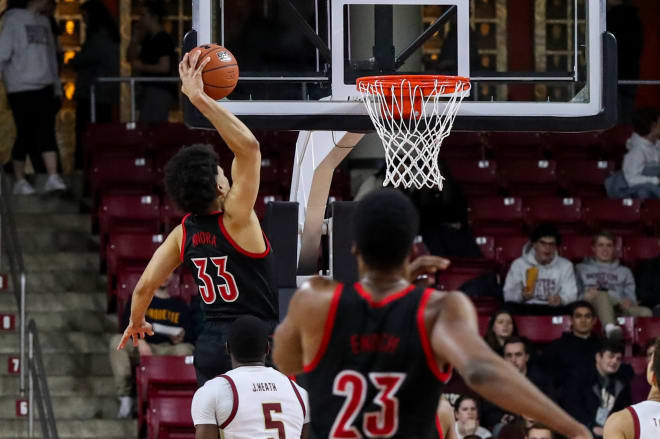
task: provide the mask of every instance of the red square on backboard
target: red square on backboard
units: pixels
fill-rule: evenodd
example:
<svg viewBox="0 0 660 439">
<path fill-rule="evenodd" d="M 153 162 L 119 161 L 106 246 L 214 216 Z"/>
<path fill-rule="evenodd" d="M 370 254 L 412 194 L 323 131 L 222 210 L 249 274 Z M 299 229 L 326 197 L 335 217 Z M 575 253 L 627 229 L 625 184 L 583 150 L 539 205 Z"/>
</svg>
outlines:
<svg viewBox="0 0 660 439">
<path fill-rule="evenodd" d="M 20 357 L 16 356 L 9 356 L 8 359 L 8 374 L 19 374 L 20 372 Z"/>
<path fill-rule="evenodd" d="M 28 414 L 29 409 L 27 400 L 16 400 L 16 416 L 19 417 L 26 417 Z"/>
</svg>

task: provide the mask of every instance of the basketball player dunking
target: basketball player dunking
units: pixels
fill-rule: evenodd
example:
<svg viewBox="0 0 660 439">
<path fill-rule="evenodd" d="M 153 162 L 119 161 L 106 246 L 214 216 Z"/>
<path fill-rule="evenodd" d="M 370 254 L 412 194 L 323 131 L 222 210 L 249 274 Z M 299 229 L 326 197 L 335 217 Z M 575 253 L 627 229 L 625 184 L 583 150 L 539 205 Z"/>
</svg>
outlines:
<svg viewBox="0 0 660 439">
<path fill-rule="evenodd" d="M 272 271 L 272 256 L 270 247 L 253 209 L 259 191 L 261 156 L 258 141 L 244 124 L 204 93 L 201 72 L 210 58 L 204 59 L 196 69 L 200 51 L 185 55 L 179 66 L 183 92 L 214 126 L 234 154 L 231 170 L 232 186 L 218 163 L 218 157 L 210 147 L 193 146 L 182 149 L 170 159 L 165 170 L 165 183 L 168 194 L 178 207 L 188 213 L 156 251 L 141 277 L 133 293 L 130 322 L 117 349 L 122 349 L 131 337 L 135 346 L 140 338 L 153 334 L 152 326 L 145 321 L 145 313 L 156 290 L 182 261 L 190 267 L 199 287 L 204 315 L 204 328 L 196 343 L 195 366 L 199 385 L 231 368 L 231 360 L 224 350 L 228 325 L 240 315 L 254 315 L 267 323 L 272 331 L 279 320 L 278 295 Z"/>
<path fill-rule="evenodd" d="M 540 392 L 521 374 L 491 350 L 479 335 L 474 307 L 466 296 L 458 292 L 439 292 L 429 288 L 417 288 L 409 282 L 407 261 L 419 223 L 418 216 L 410 200 L 396 190 L 376 190 L 360 201 L 355 210 L 353 222 L 359 281 L 351 286 L 320 278 L 314 278 L 303 285 L 292 298 L 287 316 L 275 332 L 274 359 L 281 372 L 290 375 L 306 372 L 306 382 L 310 397 L 311 428 L 315 438 L 347 438 L 380 437 L 414 439 L 437 438 L 436 411 L 443 385 L 450 377 L 453 364 L 472 388 L 484 397 L 511 412 L 524 414 L 573 439 L 591 439 L 590 432 Z"/>
<path fill-rule="evenodd" d="M 652 387 L 647 400 L 638 404 L 633 405 L 611 415 L 606 422 L 604 429 L 604 439 L 656 439 L 660 438 L 660 338 L 656 342 L 653 356 L 647 367 L 647 380 Z"/>
</svg>

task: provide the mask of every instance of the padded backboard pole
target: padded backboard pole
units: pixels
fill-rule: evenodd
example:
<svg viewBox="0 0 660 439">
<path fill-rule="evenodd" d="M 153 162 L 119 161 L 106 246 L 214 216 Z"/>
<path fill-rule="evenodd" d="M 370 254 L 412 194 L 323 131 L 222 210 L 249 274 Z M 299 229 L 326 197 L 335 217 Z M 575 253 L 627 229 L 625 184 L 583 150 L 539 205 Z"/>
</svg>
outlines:
<svg viewBox="0 0 660 439">
<path fill-rule="evenodd" d="M 290 200 L 298 202 L 300 207 L 298 213 L 299 224 L 298 247 L 298 276 L 317 275 L 317 264 L 324 219 L 328 197 L 333 174 L 336 168 L 365 134 L 352 133 L 344 131 L 300 131 L 296 147 L 295 160 L 293 170 Z"/>
</svg>

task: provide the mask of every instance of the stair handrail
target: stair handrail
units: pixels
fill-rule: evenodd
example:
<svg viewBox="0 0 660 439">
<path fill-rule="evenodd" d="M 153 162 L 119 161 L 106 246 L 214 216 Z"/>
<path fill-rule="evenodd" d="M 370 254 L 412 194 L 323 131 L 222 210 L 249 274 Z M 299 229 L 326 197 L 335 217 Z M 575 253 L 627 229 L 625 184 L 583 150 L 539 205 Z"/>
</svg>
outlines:
<svg viewBox="0 0 660 439">
<path fill-rule="evenodd" d="M 34 393 L 36 393 L 41 426 L 41 437 L 48 439 L 59 439 L 44 367 L 43 363 L 36 322 L 32 319 L 26 326 L 26 309 L 27 275 L 24 263 L 22 248 L 18 236 L 9 188 L 9 183 L 6 173 L 0 167 L 0 247 L 4 247 L 10 272 L 11 283 L 19 313 L 19 331 L 20 367 L 19 390 L 21 398 L 25 398 L 26 390 L 26 373 L 29 373 L 27 389 L 28 397 L 28 437 L 34 437 Z M 26 328 L 29 336 L 29 345 L 27 351 L 28 359 L 26 363 Z"/>
</svg>

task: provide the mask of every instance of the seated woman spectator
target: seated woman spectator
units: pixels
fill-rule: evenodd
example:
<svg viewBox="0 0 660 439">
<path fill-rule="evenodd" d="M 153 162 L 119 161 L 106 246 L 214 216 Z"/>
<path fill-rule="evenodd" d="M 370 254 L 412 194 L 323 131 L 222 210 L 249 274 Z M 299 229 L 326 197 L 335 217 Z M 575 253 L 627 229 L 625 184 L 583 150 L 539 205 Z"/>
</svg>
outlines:
<svg viewBox="0 0 660 439">
<path fill-rule="evenodd" d="M 455 408 L 455 414 L 456 418 L 455 429 L 457 439 L 464 439 L 471 435 L 475 435 L 481 439 L 489 438 L 492 436 L 490 432 L 479 424 L 479 406 L 477 401 L 475 398 L 467 396 L 462 396 L 456 401 Z"/>
<path fill-rule="evenodd" d="M 622 172 L 613 174 L 604 182 L 609 196 L 615 198 L 623 198 L 656 199 L 660 198 L 660 120 L 658 111 L 653 108 L 645 108 L 637 110 L 633 117 L 634 132 L 627 141 L 626 146 L 628 150 L 623 159 Z"/>
<path fill-rule="evenodd" d="M 568 313 L 568 306 L 577 299 L 577 286 L 573 264 L 568 260 L 558 255 L 557 248 L 561 243 L 561 236 L 559 232 L 553 225 L 543 224 L 536 227 L 530 235 L 530 242 L 525 245 L 522 251 L 522 255 L 513 262 L 506 277 L 504 288 L 504 299 L 513 312 L 522 314 L 543 315 L 559 315 Z"/>
<path fill-rule="evenodd" d="M 594 305 L 595 309 L 608 338 L 612 337 L 620 339 L 622 335 L 622 330 L 615 322 L 615 313 L 628 316 L 637 316 L 648 317 L 652 315 L 651 309 L 638 305 L 635 289 L 635 280 L 630 269 L 620 264 L 614 253 L 614 236 L 606 231 L 601 231 L 594 235 L 592 249 L 593 257 L 587 258 L 576 267 L 580 295 Z"/>
<path fill-rule="evenodd" d="M 512 336 L 518 336 L 518 330 L 510 312 L 506 310 L 501 310 L 492 315 L 489 321 L 487 331 L 484 337 L 485 341 L 491 348 L 495 352 L 502 356 L 504 351 L 504 344 L 507 339 Z"/>
</svg>

